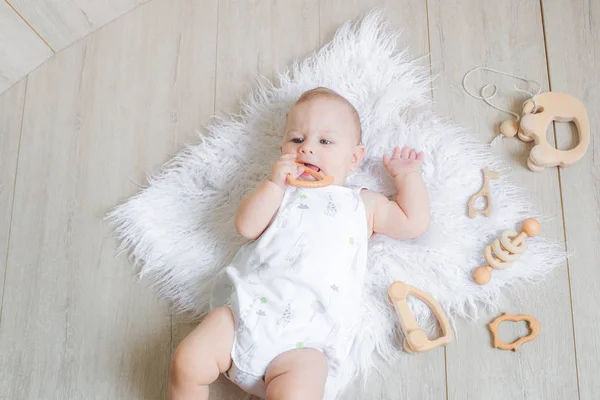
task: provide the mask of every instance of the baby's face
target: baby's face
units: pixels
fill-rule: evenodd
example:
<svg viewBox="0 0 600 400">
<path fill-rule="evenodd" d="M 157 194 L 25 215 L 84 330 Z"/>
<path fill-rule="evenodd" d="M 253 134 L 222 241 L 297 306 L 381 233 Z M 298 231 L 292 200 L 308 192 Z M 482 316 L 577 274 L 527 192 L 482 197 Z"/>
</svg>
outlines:
<svg viewBox="0 0 600 400">
<path fill-rule="evenodd" d="M 360 127 L 350 108 L 340 99 L 324 95 L 315 97 L 299 104 L 294 105 L 288 114 L 283 141 L 280 149 L 282 154 L 295 154 L 297 161 L 326 175 L 334 177 L 334 184 L 343 185 L 348 174 L 357 169 L 364 154 L 364 147 L 359 144 L 360 138 Z M 299 180 L 314 180 L 313 176 L 303 173 Z"/>
</svg>

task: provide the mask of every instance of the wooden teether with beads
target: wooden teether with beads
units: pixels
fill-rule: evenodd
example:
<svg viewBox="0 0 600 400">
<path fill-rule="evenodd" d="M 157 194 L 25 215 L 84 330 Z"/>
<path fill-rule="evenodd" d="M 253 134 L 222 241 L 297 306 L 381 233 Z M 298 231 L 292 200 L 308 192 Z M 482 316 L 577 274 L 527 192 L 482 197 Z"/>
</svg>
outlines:
<svg viewBox="0 0 600 400">
<path fill-rule="evenodd" d="M 567 167 L 578 161 L 583 157 L 589 146 L 591 138 L 590 133 L 590 125 L 586 109 L 580 100 L 567 94 L 555 92 L 546 92 L 535 96 L 535 103 L 531 101 L 526 102 L 523 108 L 520 124 L 513 120 L 506 120 L 500 127 L 500 133 L 507 137 L 514 137 L 518 132 L 518 137 L 522 140 L 528 142 L 534 140 L 535 144 L 530 153 L 527 164 L 532 171 L 539 172 L 545 168 L 554 166 Z M 575 148 L 568 150 L 560 150 L 549 144 L 546 137 L 547 128 L 552 121 L 567 122 L 573 122 L 577 129 L 579 142 Z"/>
<path fill-rule="evenodd" d="M 328 186 L 333 183 L 333 176 L 327 176 L 319 172 L 313 170 L 307 167 L 305 167 L 305 171 L 316 179 L 318 181 L 302 181 L 298 180 L 288 173 L 287 180 L 290 185 L 301 188 L 319 188 Z M 295 163 L 299 166 L 304 167 L 304 165 L 300 163 Z"/>
<path fill-rule="evenodd" d="M 393 305 L 399 318 L 403 330 L 406 336 L 403 344 L 406 351 L 410 353 L 421 352 L 427 351 L 442 345 L 446 345 L 453 340 L 453 333 L 448 319 L 438 302 L 430 295 L 412 286 L 406 284 L 400 281 L 395 281 L 390 287 L 388 291 L 388 302 Z M 434 340 L 429 340 L 425 331 L 421 329 L 417 323 L 415 318 L 408 305 L 407 300 L 408 295 L 413 295 L 429 306 L 438 320 L 442 330 L 442 336 Z"/>
<path fill-rule="evenodd" d="M 511 350 L 516 352 L 521 345 L 527 342 L 531 341 L 537 337 L 540 331 L 540 322 L 535 318 L 528 315 L 522 315 L 516 316 L 508 313 L 504 313 L 488 325 L 490 331 L 493 337 L 493 347 L 503 350 Z M 499 324 L 504 321 L 513 321 L 511 322 L 527 321 L 530 330 L 530 334 L 524 337 L 522 337 L 512 343 L 508 344 L 501 340 L 498 333 Z"/>
<path fill-rule="evenodd" d="M 511 263 L 517 260 L 526 249 L 526 244 L 524 240 L 527 236 L 532 237 L 537 235 L 540 230 L 540 223 L 535 219 L 531 218 L 525 220 L 522 227 L 523 231 L 519 233 L 509 230 L 502 231 L 500 238 L 496 239 L 492 244 L 487 246 L 484 251 L 484 256 L 489 265 L 476 268 L 473 274 L 473 278 L 477 284 L 482 285 L 487 284 L 491 278 L 491 273 L 492 269 L 505 269 L 509 267 Z"/>
</svg>

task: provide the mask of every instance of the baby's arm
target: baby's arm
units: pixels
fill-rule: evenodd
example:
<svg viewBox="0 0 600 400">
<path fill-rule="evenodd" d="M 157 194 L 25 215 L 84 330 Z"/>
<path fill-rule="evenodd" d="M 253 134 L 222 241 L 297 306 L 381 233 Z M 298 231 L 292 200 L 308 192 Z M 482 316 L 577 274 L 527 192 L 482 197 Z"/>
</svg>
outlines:
<svg viewBox="0 0 600 400">
<path fill-rule="evenodd" d="M 426 187 L 419 170 L 423 157 L 423 153 L 418 153 L 414 150 L 405 147 L 401 150 L 396 147 L 391 158 L 385 155 L 383 161 L 385 167 L 394 179 L 398 193 L 395 201 L 390 201 L 384 196 L 378 193 L 369 191 L 364 192 L 364 196 L 370 221 L 369 221 L 372 232 L 384 234 L 395 239 L 406 239 L 418 237 L 428 229 L 430 221 L 430 203 Z"/>
<path fill-rule="evenodd" d="M 297 178 L 303 172 L 304 168 L 297 166 L 294 162 L 295 155 L 283 155 L 273 166 L 268 180 L 264 182 L 253 192 L 244 198 L 238 207 L 235 218 L 235 226 L 238 233 L 245 238 L 254 240 L 260 236 L 267 227 L 281 204 L 287 183 L 286 179 L 288 173 L 293 175 Z"/>
</svg>

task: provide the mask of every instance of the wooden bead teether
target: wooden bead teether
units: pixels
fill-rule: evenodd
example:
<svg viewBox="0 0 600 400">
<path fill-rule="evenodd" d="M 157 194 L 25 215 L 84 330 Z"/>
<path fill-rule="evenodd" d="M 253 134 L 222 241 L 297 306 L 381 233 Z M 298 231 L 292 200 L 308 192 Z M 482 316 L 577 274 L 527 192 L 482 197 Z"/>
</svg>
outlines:
<svg viewBox="0 0 600 400">
<path fill-rule="evenodd" d="M 319 172 L 313 170 L 305 166 L 305 172 L 314 177 L 318 181 L 302 181 L 298 180 L 288 173 L 287 180 L 290 185 L 301 188 L 320 188 L 328 186 L 333 183 L 333 176 L 327 176 Z M 304 164 L 296 163 L 299 167 L 300 166 L 304 167 Z"/>
<path fill-rule="evenodd" d="M 403 344 L 406 351 L 410 353 L 421 352 L 425 352 L 442 345 L 446 345 L 453 340 L 453 333 L 448 319 L 438 302 L 430 295 L 412 286 L 406 284 L 400 281 L 395 281 L 390 287 L 388 291 L 388 302 L 393 305 L 399 318 L 400 323 L 406 337 Z M 425 331 L 421 329 L 417 323 L 415 318 L 408 305 L 407 300 L 408 295 L 412 295 L 419 299 L 429 306 L 436 317 L 442 329 L 442 336 L 433 340 L 429 340 Z"/>
<path fill-rule="evenodd" d="M 540 230 L 540 223 L 535 219 L 531 218 L 525 220 L 522 227 L 523 231 L 519 233 L 509 230 L 502 231 L 500 238 L 496 239 L 492 244 L 487 246 L 484 251 L 484 256 L 489 265 L 476 268 L 473 274 L 473 278 L 476 283 L 480 285 L 486 284 L 490 281 L 492 268 L 501 270 L 509 267 L 511 263 L 517 260 L 526 249 L 526 244 L 524 240 L 527 236 L 532 237 L 538 235 Z"/>
</svg>

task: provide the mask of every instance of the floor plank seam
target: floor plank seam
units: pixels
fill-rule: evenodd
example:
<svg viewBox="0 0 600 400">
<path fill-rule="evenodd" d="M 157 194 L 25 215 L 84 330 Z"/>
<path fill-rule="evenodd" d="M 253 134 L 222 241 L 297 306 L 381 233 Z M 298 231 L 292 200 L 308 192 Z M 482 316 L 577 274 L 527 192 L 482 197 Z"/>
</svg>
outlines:
<svg viewBox="0 0 600 400">
<path fill-rule="evenodd" d="M 556 167 L 559 191 L 561 212 L 562 221 L 563 236 L 565 252 L 567 253 L 566 265 L 570 312 L 571 316 L 571 321 L 573 348 L 575 360 L 574 364 L 575 369 L 578 399 L 581 399 L 581 394 L 579 374 L 579 367 L 577 351 L 576 335 L 574 321 L 574 315 L 572 289 L 570 267 L 570 261 L 568 257 L 568 250 L 567 233 L 565 219 L 565 212 L 561 168 Z M 543 38 L 547 72 L 548 90 L 552 92 L 552 84 L 547 40 L 546 29 L 546 24 L 544 14 L 543 0 L 539 0 L 541 21 L 542 34 Z M 553 121 L 553 134 L 556 148 L 558 149 L 558 139 L 556 131 L 556 125 Z"/>
<path fill-rule="evenodd" d="M 23 126 L 25 113 L 25 108 L 28 84 L 28 76 L 25 79 L 25 85 L 21 110 L 21 118 L 19 130 L 19 139 L 17 147 L 17 157 L 15 165 L 15 171 L 13 185 L 13 191 L 12 195 L 10 216 L 8 226 L 8 238 L 6 246 L 5 268 L 2 285 L 2 298 L 0 304 L 0 327 L 1 329 L 4 304 L 4 300 L 6 291 L 6 283 L 8 271 L 8 263 L 12 232 L 12 224 L 14 213 L 14 205 L 16 194 L 16 188 L 18 172 L 20 154 L 23 130 Z"/>
<path fill-rule="evenodd" d="M 4 0 L 7 4 L 19 17 L 42 41 L 55 55 L 57 53 L 56 52 L 53 48 L 41 35 L 24 17 L 8 0 Z"/>
</svg>

